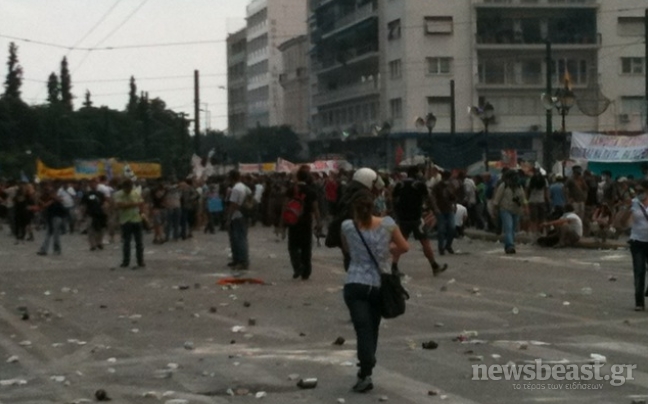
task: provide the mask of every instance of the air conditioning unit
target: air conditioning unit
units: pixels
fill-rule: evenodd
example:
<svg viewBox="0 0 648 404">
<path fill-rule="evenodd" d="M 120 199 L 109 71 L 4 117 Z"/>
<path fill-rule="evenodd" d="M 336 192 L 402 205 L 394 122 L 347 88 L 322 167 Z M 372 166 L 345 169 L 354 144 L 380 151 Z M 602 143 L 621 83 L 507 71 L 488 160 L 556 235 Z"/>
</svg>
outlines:
<svg viewBox="0 0 648 404">
<path fill-rule="evenodd" d="M 629 114 L 619 114 L 618 117 L 619 122 L 622 124 L 626 124 L 630 122 L 630 118 Z"/>
</svg>

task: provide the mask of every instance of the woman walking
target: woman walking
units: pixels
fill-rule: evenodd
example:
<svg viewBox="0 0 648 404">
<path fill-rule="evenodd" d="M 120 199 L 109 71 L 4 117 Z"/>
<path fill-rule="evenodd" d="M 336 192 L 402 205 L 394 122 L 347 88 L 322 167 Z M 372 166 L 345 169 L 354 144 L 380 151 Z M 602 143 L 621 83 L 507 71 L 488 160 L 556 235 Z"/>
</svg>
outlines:
<svg viewBox="0 0 648 404">
<path fill-rule="evenodd" d="M 379 327 L 381 319 L 379 304 L 379 290 L 381 282 L 380 272 L 390 270 L 392 255 L 401 255 L 408 251 L 409 246 L 392 217 L 378 217 L 373 215 L 374 199 L 370 190 L 359 192 L 352 202 L 353 219 L 344 220 L 341 227 L 343 248 L 350 256 L 350 262 L 344 288 L 344 300 L 349 310 L 356 334 L 357 344 L 357 353 L 360 369 L 357 375 L 357 382 L 351 389 L 356 392 L 367 392 L 373 388 L 372 371 L 376 363 L 376 355 Z M 373 258 L 381 267 L 377 268 Z"/>
<path fill-rule="evenodd" d="M 629 206 L 626 205 L 623 216 L 622 223 L 629 223 L 631 227 L 631 233 L 629 241 L 633 267 L 635 291 L 635 311 L 645 311 L 646 277 L 646 267 L 648 260 L 648 181 L 644 180 L 636 189 L 636 197 L 632 199 Z"/>
</svg>

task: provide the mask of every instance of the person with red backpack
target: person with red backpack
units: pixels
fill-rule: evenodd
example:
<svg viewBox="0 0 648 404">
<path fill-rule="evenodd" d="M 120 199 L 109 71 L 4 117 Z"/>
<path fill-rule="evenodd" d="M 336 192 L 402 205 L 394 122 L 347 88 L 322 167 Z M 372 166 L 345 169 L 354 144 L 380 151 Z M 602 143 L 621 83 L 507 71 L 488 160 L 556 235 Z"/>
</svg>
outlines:
<svg viewBox="0 0 648 404">
<path fill-rule="evenodd" d="M 288 227 L 288 248 L 293 274 L 293 279 L 301 278 L 306 281 L 312 273 L 312 242 L 313 218 L 315 222 L 315 230 L 321 230 L 321 222 L 316 190 L 312 187 L 312 180 L 309 166 L 303 164 L 296 173 L 296 182 L 287 190 L 282 216 L 283 225 Z"/>
</svg>

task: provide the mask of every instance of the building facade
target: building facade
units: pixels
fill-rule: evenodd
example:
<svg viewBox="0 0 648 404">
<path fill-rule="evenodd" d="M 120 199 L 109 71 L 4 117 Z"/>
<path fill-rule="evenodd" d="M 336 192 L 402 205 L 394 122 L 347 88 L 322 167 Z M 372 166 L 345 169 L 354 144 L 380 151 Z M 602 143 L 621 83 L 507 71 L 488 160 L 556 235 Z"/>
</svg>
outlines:
<svg viewBox="0 0 648 404">
<path fill-rule="evenodd" d="M 290 126 L 296 133 L 305 138 L 309 133 L 309 91 L 308 62 L 307 54 L 308 52 L 308 38 L 305 34 L 291 39 L 279 45 L 279 49 L 282 54 L 282 62 L 283 70 L 279 77 L 279 82 L 283 89 L 283 124 Z"/>
<path fill-rule="evenodd" d="M 228 129 L 229 135 L 236 137 L 241 137 L 247 132 L 247 105 L 246 101 L 247 87 L 247 78 L 246 74 L 247 60 L 246 47 L 247 49 L 247 33 L 245 28 L 228 36 L 227 40 L 228 90 Z"/>
<path fill-rule="evenodd" d="M 645 0 L 362 0 L 352 2 L 341 0 L 312 0 L 310 10 L 312 96 L 312 126 L 316 136 L 339 138 L 348 134 L 369 135 L 386 126 L 391 134 L 426 133 L 428 128 L 417 126 L 416 119 L 432 112 L 438 119 L 433 133 L 475 133 L 485 129 L 482 120 L 467 113 L 467 107 L 492 105 L 495 118 L 490 122 L 489 131 L 500 133 L 532 133 L 543 134 L 547 128 L 546 110 L 540 95 L 547 91 L 547 77 L 550 72 L 552 93 L 568 84 L 575 93 L 577 103 L 568 111 L 563 129 L 560 114 L 553 107 L 551 129 L 561 131 L 634 132 L 644 130 L 646 105 L 644 97 L 646 66 L 643 43 Z M 410 142 L 406 153 L 416 152 L 417 144 Z M 551 43 L 550 63 L 547 63 L 547 40 Z M 532 148 L 542 149 L 542 138 Z"/>
<path fill-rule="evenodd" d="M 247 7 L 247 92 L 246 96 L 247 108 L 247 127 L 280 125 L 284 123 L 283 108 L 283 90 L 280 83 L 280 76 L 283 72 L 281 51 L 277 48 L 280 44 L 291 38 L 306 34 L 306 0 L 252 0 Z"/>
</svg>

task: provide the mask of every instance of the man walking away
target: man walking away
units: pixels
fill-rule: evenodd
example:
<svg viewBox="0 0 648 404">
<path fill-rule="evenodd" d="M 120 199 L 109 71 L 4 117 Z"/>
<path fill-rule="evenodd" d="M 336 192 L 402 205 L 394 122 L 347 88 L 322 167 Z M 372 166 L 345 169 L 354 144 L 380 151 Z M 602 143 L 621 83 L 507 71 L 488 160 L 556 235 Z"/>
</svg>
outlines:
<svg viewBox="0 0 648 404">
<path fill-rule="evenodd" d="M 130 266 L 131 239 L 134 238 L 135 242 L 137 265 L 140 268 L 145 267 L 144 258 L 143 237 L 141 213 L 140 209 L 143 205 L 143 200 L 140 194 L 133 191 L 133 185 L 132 180 L 126 179 L 122 184 L 122 189 L 114 194 L 113 198 L 118 214 L 119 222 L 121 226 L 123 249 L 122 262 L 120 267 L 124 268 Z"/>
<path fill-rule="evenodd" d="M 315 219 L 317 231 L 321 230 L 321 224 L 319 208 L 316 192 L 312 184 L 312 180 L 309 167 L 303 164 L 298 170 L 296 176 L 296 183 L 288 191 L 286 196 L 287 200 L 284 209 L 288 208 L 288 201 L 297 199 L 301 201 L 302 209 L 301 215 L 297 218 L 297 222 L 288 226 L 288 249 L 293 272 L 293 279 L 301 278 L 305 280 L 309 279 L 312 271 L 312 239 L 313 219 Z"/>
<path fill-rule="evenodd" d="M 417 180 L 420 172 L 418 167 L 414 166 L 408 169 L 406 179 L 396 185 L 393 191 L 394 208 L 396 215 L 397 223 L 405 239 L 408 240 L 409 235 L 413 233 L 415 239 L 419 241 L 423 249 L 424 254 L 431 266 L 434 277 L 447 269 L 447 264 L 439 265 L 435 260 L 433 250 L 427 235 L 423 228 L 424 226 L 422 217 L 423 213 L 423 204 L 427 203 L 428 207 L 433 205 L 427 187 L 424 182 Z M 398 265 L 399 255 L 393 255 L 392 260 L 392 272 L 399 272 Z"/>
<path fill-rule="evenodd" d="M 241 211 L 243 204 L 252 191 L 242 182 L 240 172 L 233 170 L 229 174 L 230 183 L 234 184 L 229 194 L 227 211 L 226 215 L 233 261 L 227 265 L 231 267 L 235 270 L 247 270 L 249 267 L 249 257 L 247 233 L 247 220 Z"/>
<path fill-rule="evenodd" d="M 454 205 L 457 200 L 454 188 L 450 182 L 450 171 L 442 171 L 442 180 L 433 187 L 432 192 L 433 205 L 437 221 L 438 250 L 440 255 L 444 255 L 446 251 L 451 254 L 455 254 L 452 245 L 455 235 L 455 228 L 454 217 L 455 219 Z"/>
<path fill-rule="evenodd" d="M 88 237 L 91 251 L 95 251 L 97 249 L 103 249 L 103 238 L 105 229 L 107 225 L 107 216 L 103 208 L 105 197 L 103 193 L 97 190 L 98 182 L 95 178 L 90 181 L 90 189 L 82 198 L 81 203 L 85 208 L 85 214 L 91 218 L 91 222 L 88 228 Z"/>
<path fill-rule="evenodd" d="M 61 250 L 60 237 L 64 218 L 66 215 L 66 211 L 56 194 L 56 190 L 49 184 L 45 184 L 42 193 L 40 204 L 41 209 L 45 212 L 45 218 L 47 225 L 45 238 L 37 255 L 47 255 L 50 243 L 53 238 L 53 247 L 54 255 L 61 255 Z"/>
</svg>

